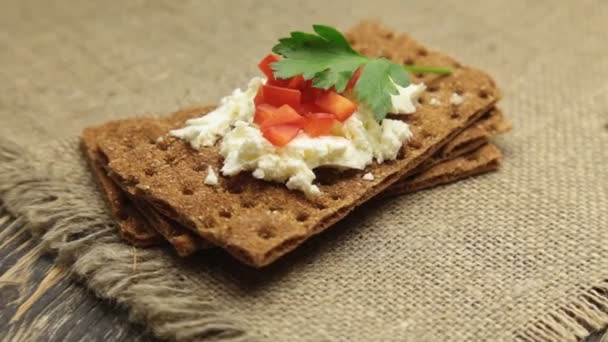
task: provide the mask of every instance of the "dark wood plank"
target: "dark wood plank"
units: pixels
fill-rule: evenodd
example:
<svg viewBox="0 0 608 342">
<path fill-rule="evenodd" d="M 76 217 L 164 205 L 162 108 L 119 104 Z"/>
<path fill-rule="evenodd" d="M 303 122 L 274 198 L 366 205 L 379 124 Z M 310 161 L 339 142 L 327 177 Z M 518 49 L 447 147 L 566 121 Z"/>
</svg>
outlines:
<svg viewBox="0 0 608 342">
<path fill-rule="evenodd" d="M 127 310 L 97 298 L 81 284 L 68 277 L 65 271 L 54 264 L 52 257 L 43 254 L 37 241 L 30 236 L 21 223 L 0 210 L 0 340 L 5 341 L 154 341 L 152 336 L 144 332 L 144 327 L 127 322 Z"/>
</svg>

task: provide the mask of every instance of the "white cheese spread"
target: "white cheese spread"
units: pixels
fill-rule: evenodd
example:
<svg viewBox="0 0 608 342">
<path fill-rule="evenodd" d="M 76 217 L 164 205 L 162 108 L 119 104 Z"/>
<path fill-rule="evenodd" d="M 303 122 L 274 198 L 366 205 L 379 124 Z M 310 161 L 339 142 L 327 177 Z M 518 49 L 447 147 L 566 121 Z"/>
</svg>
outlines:
<svg viewBox="0 0 608 342">
<path fill-rule="evenodd" d="M 218 184 L 218 177 L 214 170 L 211 166 L 208 166 L 207 175 L 205 179 L 204 180 L 204 184 L 214 186 Z"/>
<path fill-rule="evenodd" d="M 398 95 L 391 95 L 392 108 L 389 112 L 395 114 L 410 114 L 415 113 L 416 109 L 416 103 L 419 97 L 424 91 L 426 89 L 426 85 L 422 83 L 418 84 L 411 84 L 405 87 L 402 87 L 397 84 L 393 83 L 398 91 Z"/>
<path fill-rule="evenodd" d="M 457 106 L 463 103 L 463 97 L 456 93 L 452 93 L 451 97 L 450 98 L 450 103 Z"/>
<path fill-rule="evenodd" d="M 364 180 L 369 181 L 373 181 L 375 179 L 374 175 L 370 172 L 367 173 L 362 176 L 363 181 Z"/>
<path fill-rule="evenodd" d="M 264 138 L 259 128 L 253 121 L 255 109 L 253 99 L 264 79 L 253 78 L 245 91 L 235 90 L 232 95 L 224 98 L 218 108 L 203 117 L 187 121 L 184 128 L 171 131 L 170 134 L 186 140 L 196 149 L 214 144 L 221 137 L 220 153 L 224 158 L 224 164 L 220 172 L 225 176 L 232 176 L 242 172 L 251 171 L 255 178 L 285 183 L 289 189 L 299 190 L 311 197 L 320 193 L 319 188 L 313 184 L 315 178 L 314 169 L 321 166 L 326 166 L 342 169 L 364 169 L 375 160 L 379 163 L 395 159 L 403 143 L 411 138 L 412 134 L 407 123 L 398 120 L 384 119 L 380 124 L 375 120 L 373 115 L 362 107 L 343 123 L 336 135 L 311 138 L 302 132 L 285 146 L 277 147 Z M 426 87 L 422 84 L 406 90 L 411 86 L 401 88 L 393 107 L 400 113 L 414 113 L 416 98 Z M 403 94 L 409 94 L 408 102 Z"/>
</svg>

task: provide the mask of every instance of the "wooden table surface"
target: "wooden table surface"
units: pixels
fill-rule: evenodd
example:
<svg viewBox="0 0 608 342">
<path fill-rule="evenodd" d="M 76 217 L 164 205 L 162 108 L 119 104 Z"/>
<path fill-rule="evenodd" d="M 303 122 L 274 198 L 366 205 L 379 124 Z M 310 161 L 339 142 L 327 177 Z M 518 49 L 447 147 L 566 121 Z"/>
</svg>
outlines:
<svg viewBox="0 0 608 342">
<path fill-rule="evenodd" d="M 30 235 L 19 220 L 15 220 L 0 208 L 0 341 L 150 341 L 154 340 L 150 335 L 145 333 L 143 327 L 127 322 L 127 314 L 125 309 L 97 298 L 84 285 L 73 280 L 63 269 L 56 266 L 52 256 L 42 254 L 40 245 Z"/>
<path fill-rule="evenodd" d="M 69 277 L 65 270 L 55 265 L 52 256 L 42 254 L 40 246 L 24 227 L 20 220 L 16 220 L 0 207 L 0 341 L 155 341 L 153 337 L 145 332 L 142 326 L 128 322 L 126 310 L 107 301 L 100 300 L 82 284 Z M 608 342 L 608 334 L 602 339 L 603 332 L 599 332 L 584 340 L 587 342 Z"/>
</svg>

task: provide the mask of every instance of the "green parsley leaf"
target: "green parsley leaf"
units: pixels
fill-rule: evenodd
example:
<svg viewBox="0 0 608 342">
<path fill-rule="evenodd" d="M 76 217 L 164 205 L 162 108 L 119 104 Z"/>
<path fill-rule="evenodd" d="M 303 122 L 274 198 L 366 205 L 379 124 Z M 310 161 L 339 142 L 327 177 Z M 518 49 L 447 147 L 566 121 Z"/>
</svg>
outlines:
<svg viewBox="0 0 608 342">
<path fill-rule="evenodd" d="M 291 32 L 290 37 L 279 39 L 279 43 L 274 46 L 272 51 L 285 57 L 285 58 L 271 65 L 275 77 L 283 79 L 301 75 L 307 80 L 312 79 L 314 88 L 327 89 L 333 87 L 339 93 L 344 91 L 353 74 L 359 67 L 363 68 L 359 79 L 355 87 L 358 99 L 374 112 L 376 119 L 380 121 L 384 118 L 391 107 L 391 95 L 396 95 L 398 91 L 394 84 L 404 87 L 409 84 L 409 78 L 405 70 L 416 72 L 428 72 L 440 74 L 450 73 L 451 69 L 445 68 L 410 66 L 404 66 L 383 58 L 371 59 L 360 54 L 353 49 L 343 35 L 334 28 L 322 25 L 313 25 L 314 34 L 301 32 Z"/>
<path fill-rule="evenodd" d="M 338 92 L 344 91 L 354 71 L 362 64 L 366 63 L 368 59 L 353 50 L 343 35 L 333 28 L 321 25 L 314 25 L 313 28 L 317 35 L 300 32 L 292 32 L 289 38 L 280 39 L 278 44 L 273 47 L 273 52 L 287 57 L 271 65 L 277 78 L 288 78 L 302 74 L 305 79 L 313 79 L 313 86 L 323 89 L 330 89 L 333 85 Z"/>
<path fill-rule="evenodd" d="M 374 113 L 376 120 L 381 121 L 392 107 L 391 95 L 397 95 L 398 91 L 395 84 L 404 87 L 409 84 L 409 78 L 401 66 L 383 58 L 372 60 L 365 65 L 358 81 L 355 86 L 355 90 L 358 96 L 359 102 L 365 103 L 370 110 Z"/>
</svg>

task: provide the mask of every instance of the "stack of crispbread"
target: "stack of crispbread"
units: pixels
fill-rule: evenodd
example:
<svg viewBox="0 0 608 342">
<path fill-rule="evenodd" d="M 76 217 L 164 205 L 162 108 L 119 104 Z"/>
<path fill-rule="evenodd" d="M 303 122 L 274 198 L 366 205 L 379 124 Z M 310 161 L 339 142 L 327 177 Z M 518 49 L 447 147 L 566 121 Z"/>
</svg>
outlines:
<svg viewBox="0 0 608 342">
<path fill-rule="evenodd" d="M 243 173 L 233 177 L 221 177 L 217 187 L 205 185 L 203 181 L 210 165 L 214 170 L 221 170 L 222 159 L 216 146 L 194 150 L 185 142 L 166 134 L 172 129 L 183 127 L 185 121 L 210 111 L 212 107 L 191 108 L 160 118 L 139 118 L 110 122 L 101 126 L 85 129 L 82 135 L 82 142 L 95 176 L 117 222 L 120 234 L 126 241 L 139 246 L 149 246 L 168 241 L 180 256 L 188 256 L 200 249 L 216 246 L 224 249 L 243 262 L 256 267 L 267 265 L 296 247 L 312 235 L 319 233 L 341 219 L 357 206 L 372 198 L 400 195 L 498 169 L 502 153 L 489 141 L 492 137 L 511 129 L 496 105 L 501 95 L 493 80 L 483 72 L 460 64 L 444 54 L 428 49 L 405 34 L 394 33 L 374 22 L 363 22 L 346 33 L 353 47 L 362 53 L 374 57 L 382 56 L 403 64 L 433 66 L 452 66 L 456 71 L 446 76 L 428 74 L 412 76 L 414 83 L 424 82 L 427 86 L 415 114 L 399 117 L 410 124 L 414 136 L 403 148 L 397 160 L 373 165 L 364 171 L 335 172 L 321 169 L 317 174 L 321 195 L 311 199 L 278 183 L 265 182 Z M 367 172 L 373 172 L 374 180 L 363 180 L 362 175 Z"/>
</svg>

